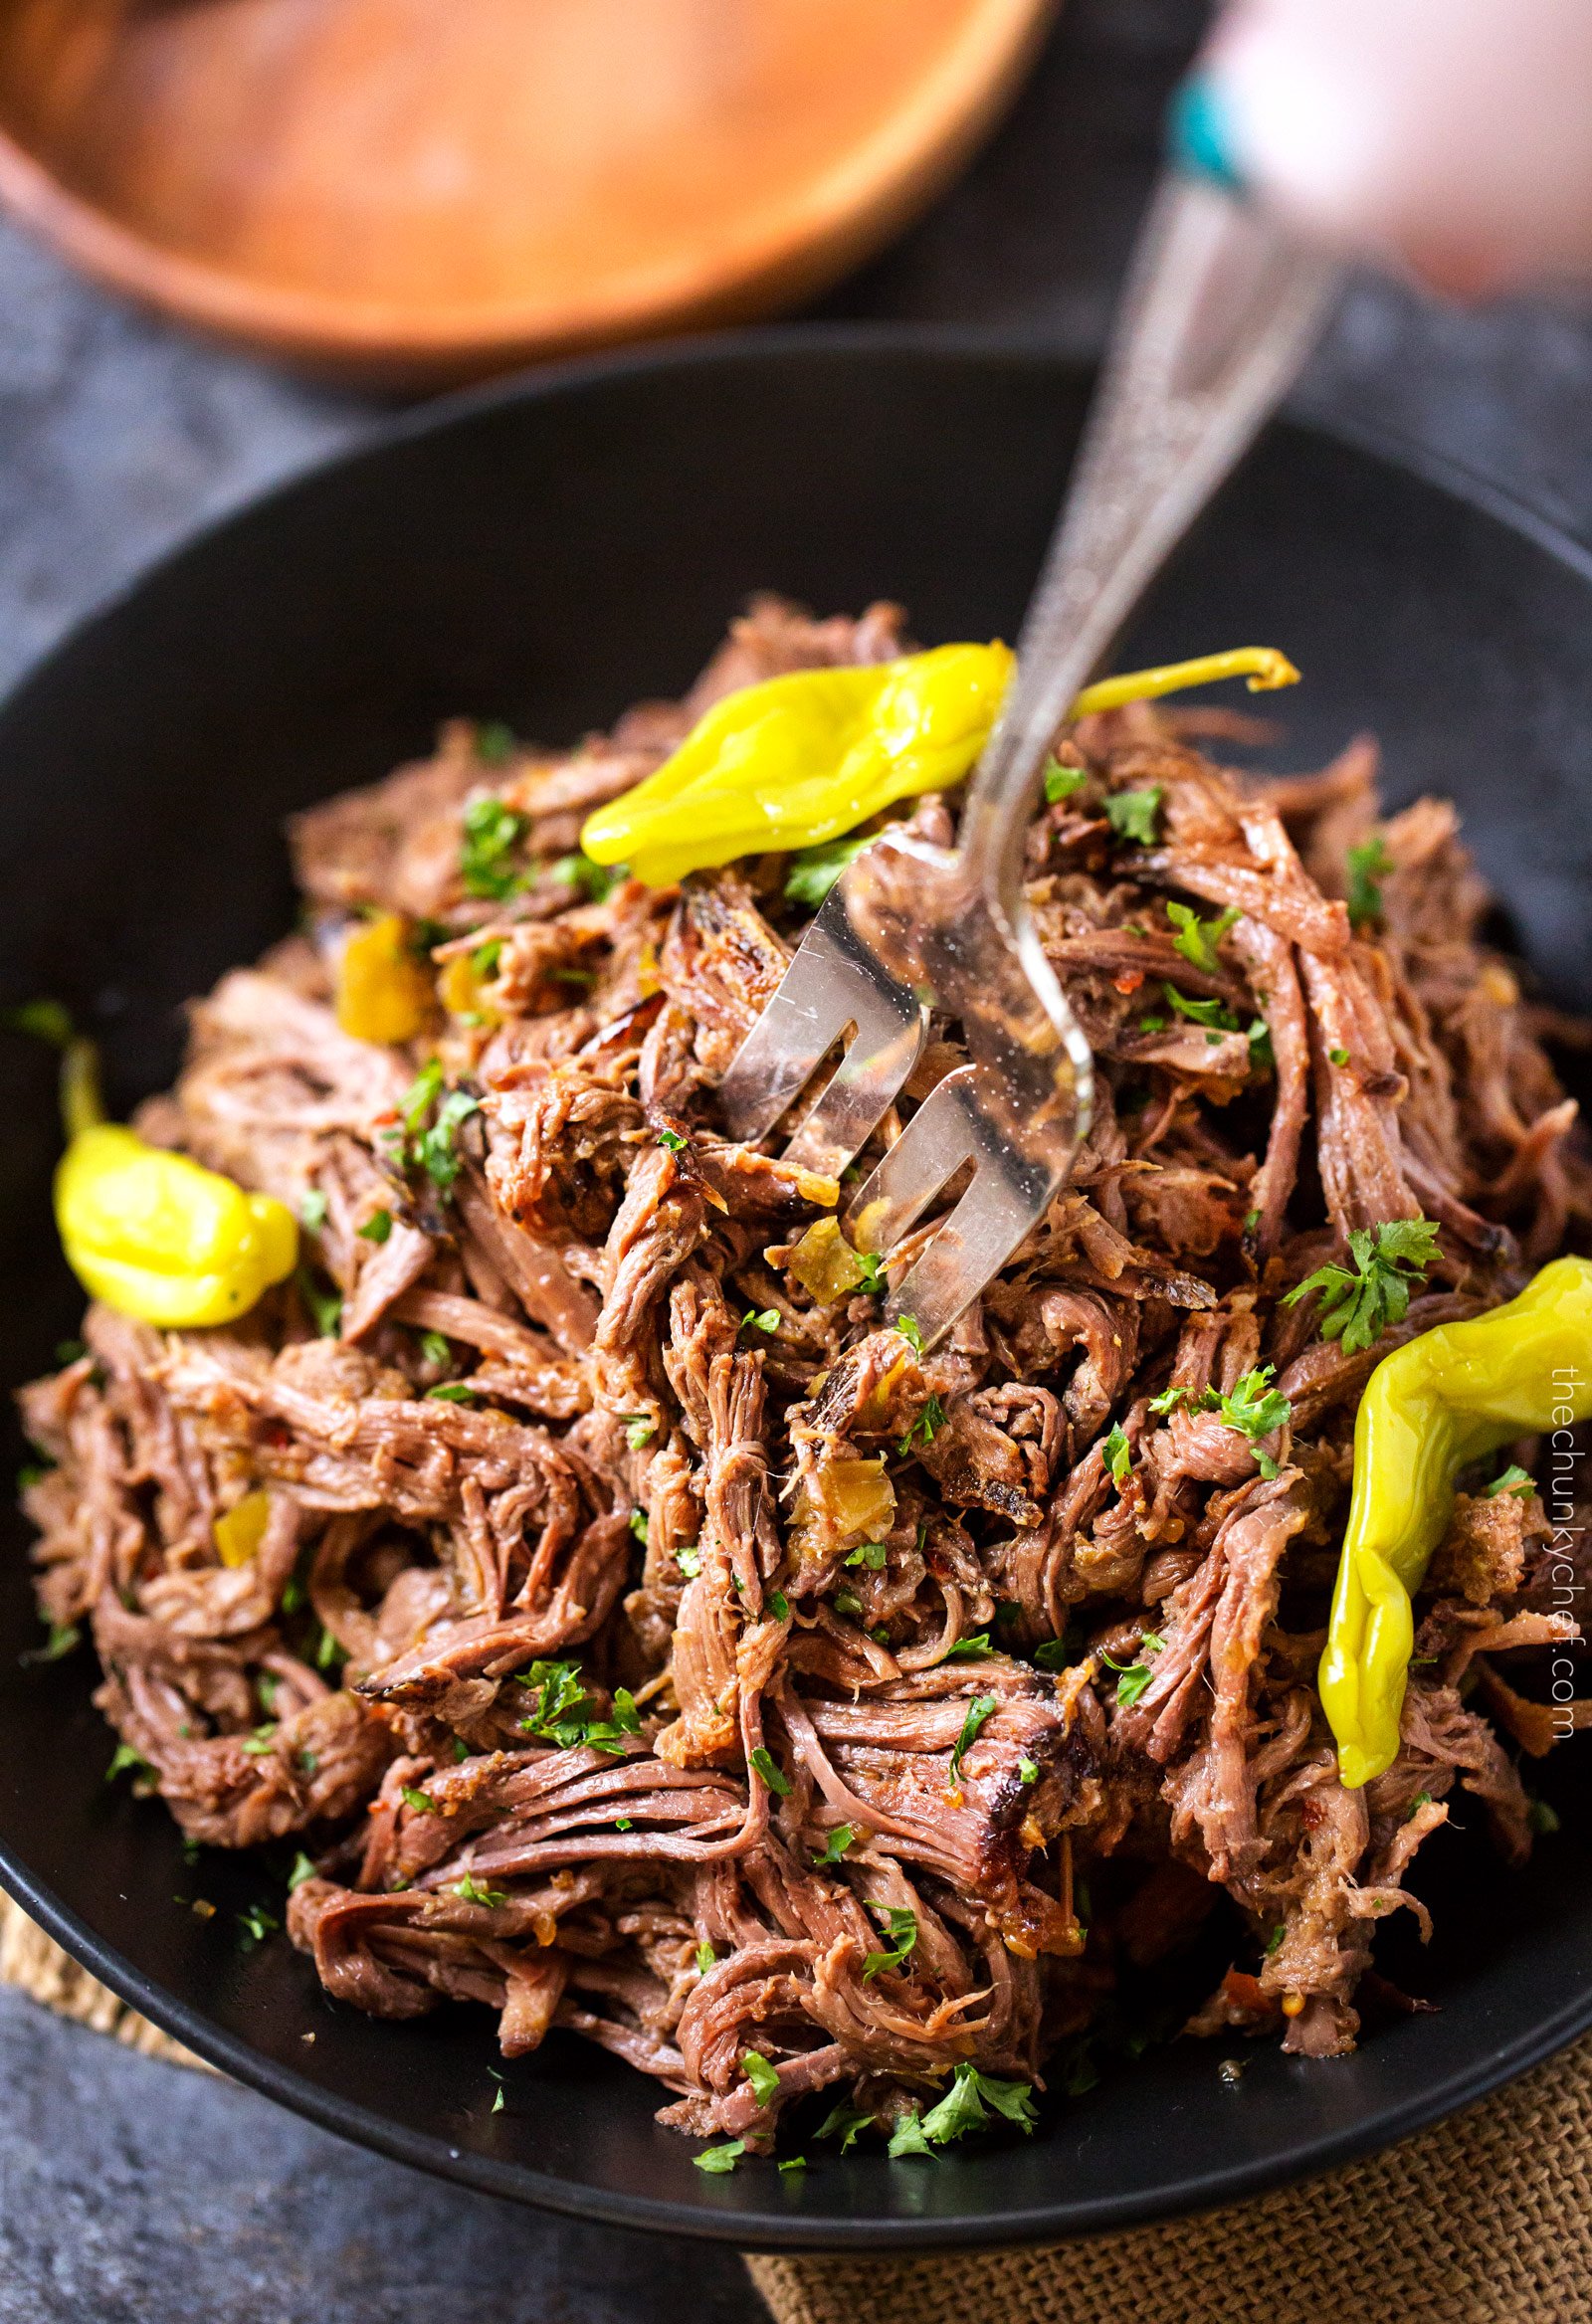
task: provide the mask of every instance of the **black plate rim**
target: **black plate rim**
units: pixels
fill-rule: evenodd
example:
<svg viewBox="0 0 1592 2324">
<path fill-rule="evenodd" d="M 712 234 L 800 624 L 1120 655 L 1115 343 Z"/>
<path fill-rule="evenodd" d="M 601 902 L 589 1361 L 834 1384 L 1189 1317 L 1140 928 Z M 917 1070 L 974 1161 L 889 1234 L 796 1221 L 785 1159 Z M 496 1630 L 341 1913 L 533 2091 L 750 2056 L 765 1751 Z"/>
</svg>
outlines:
<svg viewBox="0 0 1592 2324">
<path fill-rule="evenodd" d="M 734 2212 L 582 2186 L 407 2128 L 315 2084 L 225 2031 L 138 1970 L 33 1874 L 0 1834 L 0 1886 L 63 1948 L 123 2001 L 214 2067 L 335 2135 L 477 2191 L 599 2224 L 764 2251 L 865 2252 L 1035 2244 L 1160 2221 L 1242 2201 L 1375 2153 L 1481 2099 L 1548 2057 L 1592 2026 L 1592 1992 L 1544 2016 L 1529 2032 L 1496 2048 L 1480 2043 L 1473 2062 L 1368 2119 L 1182 2181 L 1171 2194 L 1143 2192 L 975 2219 L 827 2218 Z M 395 418 L 191 530 L 87 612 L 6 691 L 0 713 L 88 634 L 110 622 L 147 584 L 229 529 L 261 521 L 328 477 L 486 412 L 558 399 L 620 379 L 825 353 L 837 359 L 907 353 L 931 360 L 1082 371 L 1088 367 L 1030 333 L 993 332 L 968 326 L 846 323 L 773 326 L 584 358 L 455 393 Z M 1492 481 L 1395 431 L 1290 408 L 1287 423 L 1409 476 L 1506 527 L 1592 586 L 1592 549 Z"/>
</svg>

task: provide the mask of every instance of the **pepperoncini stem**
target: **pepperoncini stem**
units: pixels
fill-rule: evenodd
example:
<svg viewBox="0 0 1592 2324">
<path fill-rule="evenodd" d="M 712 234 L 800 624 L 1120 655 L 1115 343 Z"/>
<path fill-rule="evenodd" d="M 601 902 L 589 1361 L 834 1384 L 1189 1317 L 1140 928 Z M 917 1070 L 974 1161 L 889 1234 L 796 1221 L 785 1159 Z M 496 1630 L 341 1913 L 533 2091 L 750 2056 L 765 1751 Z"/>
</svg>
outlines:
<svg viewBox="0 0 1592 2324">
<path fill-rule="evenodd" d="M 59 1098 L 65 1134 L 69 1140 L 104 1121 L 98 1046 L 86 1036 L 75 1035 L 66 1045 L 62 1053 L 59 1076 Z"/>
<path fill-rule="evenodd" d="M 992 729 L 1016 664 L 1008 648 L 996 643 L 950 645 L 884 665 L 796 672 L 740 689 L 714 704 L 671 757 L 635 789 L 597 809 L 582 828 L 581 847 L 599 865 L 627 864 L 634 876 L 655 887 L 749 854 L 810 848 L 841 837 L 902 799 L 954 786 L 972 770 Z M 1252 689 L 1294 683 L 1298 672 L 1274 648 L 1242 649 L 1105 679 L 1077 697 L 1073 717 L 1235 676 L 1247 676 Z"/>
<path fill-rule="evenodd" d="M 1154 698 L 1187 688 L 1241 676 L 1247 677 L 1249 691 L 1276 690 L 1299 681 L 1300 673 L 1279 650 L 1261 647 L 1244 647 L 1100 680 L 1086 688 L 1075 700 L 1071 715 L 1075 719 L 1136 700 Z"/>
<path fill-rule="evenodd" d="M 290 1274 L 298 1258 L 298 1227 L 289 1209 L 273 1197 L 250 1193 L 183 1155 L 151 1147 L 125 1127 L 100 1122 L 81 1129 L 71 1140 L 56 1172 L 54 1206 L 67 1261 L 90 1294 L 122 1313 L 162 1327 L 206 1326 L 233 1320 L 251 1309 L 267 1287 Z"/>
<path fill-rule="evenodd" d="M 334 1011 L 341 1031 L 359 1040 L 387 1045 L 404 1043 L 418 1036 L 428 1019 L 432 1003 L 432 981 L 411 947 L 409 923 L 397 914 L 385 913 L 355 929 L 344 944 L 337 964 Z"/>
<path fill-rule="evenodd" d="M 1357 1789 L 1387 1770 L 1396 1756 L 1414 1633 L 1413 1596 L 1452 1514 L 1458 1470 L 1520 1436 L 1569 1426 L 1592 1415 L 1592 1261 L 1571 1256 L 1546 1265 L 1514 1300 L 1480 1316 L 1423 1333 L 1382 1360 L 1367 1382 L 1355 1429 L 1352 1495 L 1319 1676 L 1320 1698 L 1338 1747 L 1340 1781 Z"/>
</svg>

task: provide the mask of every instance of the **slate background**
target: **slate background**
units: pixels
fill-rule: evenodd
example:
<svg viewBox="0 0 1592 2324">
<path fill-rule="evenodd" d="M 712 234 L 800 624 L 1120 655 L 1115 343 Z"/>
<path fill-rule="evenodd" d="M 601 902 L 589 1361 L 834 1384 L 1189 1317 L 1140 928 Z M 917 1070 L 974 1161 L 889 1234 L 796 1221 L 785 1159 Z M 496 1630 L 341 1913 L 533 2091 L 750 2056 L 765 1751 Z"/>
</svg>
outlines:
<svg viewBox="0 0 1592 2324">
<path fill-rule="evenodd" d="M 157 2324 L 204 2315 L 208 2324 L 748 2324 L 761 2312 L 735 2258 L 712 2250 L 565 2225 L 431 2182 L 298 2123 L 249 2092 L 127 2053 L 4 1991 L 0 2003 L 0 2324 Z M 0 225 L 0 687 L 78 619 L 195 525 L 371 430 L 391 405 L 298 381 L 191 341 L 83 285 Z M 1029 88 L 989 150 L 919 229 L 810 311 L 824 316 L 1000 324 L 1078 353 L 1097 348 L 1155 155 L 1164 98 L 1196 42 L 1205 11 L 1196 0 L 1073 0 Z M 1592 324 L 1583 314 L 1522 304 L 1476 316 L 1435 308 L 1378 283 L 1357 289 L 1299 395 L 1306 409 L 1396 430 L 1487 476 L 1592 542 Z"/>
</svg>

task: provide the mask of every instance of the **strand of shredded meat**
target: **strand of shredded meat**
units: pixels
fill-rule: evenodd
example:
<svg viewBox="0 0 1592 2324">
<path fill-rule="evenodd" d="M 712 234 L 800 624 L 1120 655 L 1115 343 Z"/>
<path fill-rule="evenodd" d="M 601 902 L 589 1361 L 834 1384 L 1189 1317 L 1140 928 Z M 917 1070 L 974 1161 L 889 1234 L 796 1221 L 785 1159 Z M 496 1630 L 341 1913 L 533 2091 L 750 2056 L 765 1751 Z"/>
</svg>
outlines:
<svg viewBox="0 0 1592 2324">
<path fill-rule="evenodd" d="M 1441 1234 L 1399 1336 L 1500 1300 L 1592 1222 L 1592 1168 L 1515 976 L 1479 938 L 1487 900 L 1440 801 L 1381 820 L 1366 743 L 1317 776 L 1267 781 L 1225 771 L 1183 738 L 1222 720 L 1124 710 L 1063 738 L 1080 783 L 1031 827 L 1029 907 L 1099 1062 L 1100 1104 L 1072 1186 L 944 1347 L 925 1358 L 883 1324 L 870 1288 L 821 1304 L 792 1260 L 823 1188 L 722 1133 L 714 1087 L 777 981 L 807 918 L 771 858 L 649 891 L 575 856 L 582 817 L 650 772 L 711 700 L 760 677 L 902 651 L 896 611 L 819 622 L 759 600 L 682 704 L 645 704 L 570 755 L 537 754 L 461 723 L 428 762 L 305 814 L 293 833 L 305 929 L 196 1005 L 184 1075 L 139 1125 L 305 1217 L 305 1267 L 235 1328 L 163 1334 L 93 1307 L 81 1359 L 24 1392 L 27 1431 L 53 1464 L 28 1490 L 44 1616 L 93 1629 L 103 1711 L 189 1837 L 226 1847 L 289 1840 L 313 1855 L 291 1895 L 290 1933 L 333 1996 L 388 2017 L 463 1997 L 497 2012 L 505 2055 L 571 2027 L 665 2084 L 671 2123 L 768 2147 L 781 2108 L 830 2085 L 883 2125 L 933 2100 L 958 2064 L 1026 2081 L 1105 2004 L 1120 1966 L 1152 1964 L 1231 1898 L 1235 1966 L 1197 2023 L 1279 2028 L 1294 2050 L 1348 2048 L 1376 1920 L 1413 1899 L 1404 1878 L 1458 1784 L 1477 1795 L 1507 1858 L 1530 1844 L 1515 1756 L 1552 1740 L 1529 1649 L 1566 1633 L 1547 1582 L 1549 1530 L 1535 1495 L 1466 1493 L 1431 1572 L 1398 1762 L 1362 1794 L 1341 1789 L 1313 1678 L 1346 1500 L 1355 1400 L 1376 1355 L 1317 1337 L 1315 1303 L 1284 1296 L 1360 1229 L 1422 1216 Z M 406 1052 L 350 1040 L 331 1007 L 337 946 L 362 908 L 402 913 L 461 995 Z M 403 1141 L 404 1092 L 434 1056 L 462 1100 L 440 1172 Z M 461 817 L 483 799 L 510 810 L 509 878 L 464 883 Z M 1267 1365 L 1290 1415 L 1258 1444 L 1216 1401 Z M 263 1490 L 270 1520 L 245 1564 L 223 1562 L 215 1520 Z M 1157 793 L 1152 844 L 1120 838 L 1104 805 L 1117 792 Z M 903 1112 L 960 1061 L 957 1026 L 938 1022 Z M 1348 851 L 1377 839 L 1377 888 L 1347 909 Z M 927 799 L 916 828 L 949 841 L 956 801 Z M 1202 947 L 1167 903 L 1226 921 Z"/>
</svg>

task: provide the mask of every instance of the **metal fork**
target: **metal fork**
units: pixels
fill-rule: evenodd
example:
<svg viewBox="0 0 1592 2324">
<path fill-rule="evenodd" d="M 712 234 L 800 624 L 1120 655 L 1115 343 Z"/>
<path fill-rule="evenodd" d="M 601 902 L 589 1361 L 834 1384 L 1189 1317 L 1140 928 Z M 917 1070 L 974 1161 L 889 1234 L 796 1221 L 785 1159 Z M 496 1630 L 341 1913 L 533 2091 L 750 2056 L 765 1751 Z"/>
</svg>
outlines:
<svg viewBox="0 0 1592 2324">
<path fill-rule="evenodd" d="M 1331 303 L 1336 270 L 1217 186 L 1171 175 L 1154 198 L 1064 507 L 1018 642 L 1018 673 L 967 794 L 955 853 L 888 832 L 855 860 L 817 913 L 776 992 L 731 1065 L 719 1094 L 731 1134 L 747 1141 L 769 1134 L 840 1042 L 845 1054 L 788 1145 L 790 1159 L 837 1178 L 873 1133 L 920 1061 L 932 1009 L 960 1021 L 969 1062 L 940 1078 L 848 1207 L 844 1225 L 860 1251 L 896 1256 L 929 1206 L 968 1163 L 973 1178 L 887 1294 L 888 1321 L 914 1320 L 925 1349 L 943 1336 L 1038 1223 L 1068 1178 L 1093 1116 L 1091 1050 L 1042 950 L 1022 899 L 1024 839 L 1058 728 L 1152 579 L 1297 374 Z"/>
</svg>

